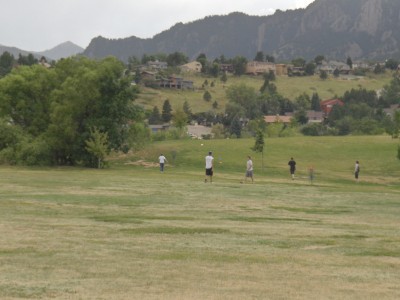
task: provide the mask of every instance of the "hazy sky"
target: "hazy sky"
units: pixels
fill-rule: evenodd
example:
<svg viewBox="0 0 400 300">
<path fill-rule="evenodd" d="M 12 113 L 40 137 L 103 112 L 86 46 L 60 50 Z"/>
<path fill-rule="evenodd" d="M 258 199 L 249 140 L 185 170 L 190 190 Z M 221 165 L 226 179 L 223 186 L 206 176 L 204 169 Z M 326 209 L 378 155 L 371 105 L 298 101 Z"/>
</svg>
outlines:
<svg viewBox="0 0 400 300">
<path fill-rule="evenodd" d="M 278 9 L 285 10 L 305 7 L 315 0 L 0 0 L 0 44 L 6 46 L 12 46 L 31 51 L 41 51 L 49 49 L 63 42 L 70 41 L 84 48 L 90 43 L 91 39 L 100 35 L 107 38 L 124 38 L 132 36 L 143 38 L 150 38 L 156 34 L 168 29 L 176 23 L 181 22 L 185 23 L 203 18 L 210 15 L 223 15 L 237 11 L 252 15 L 267 15 L 272 14 Z"/>
</svg>

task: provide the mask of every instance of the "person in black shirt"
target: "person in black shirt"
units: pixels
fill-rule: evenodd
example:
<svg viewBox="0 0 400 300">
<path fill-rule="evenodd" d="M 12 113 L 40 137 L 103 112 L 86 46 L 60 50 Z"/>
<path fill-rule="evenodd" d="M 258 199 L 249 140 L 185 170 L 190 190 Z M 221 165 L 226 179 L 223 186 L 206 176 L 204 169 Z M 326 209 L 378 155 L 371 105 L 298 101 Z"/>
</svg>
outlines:
<svg viewBox="0 0 400 300">
<path fill-rule="evenodd" d="M 289 160 L 288 164 L 290 167 L 290 171 L 292 178 L 292 180 L 294 180 L 294 176 L 296 168 L 296 163 L 293 158 L 293 156 L 290 161 Z"/>
</svg>

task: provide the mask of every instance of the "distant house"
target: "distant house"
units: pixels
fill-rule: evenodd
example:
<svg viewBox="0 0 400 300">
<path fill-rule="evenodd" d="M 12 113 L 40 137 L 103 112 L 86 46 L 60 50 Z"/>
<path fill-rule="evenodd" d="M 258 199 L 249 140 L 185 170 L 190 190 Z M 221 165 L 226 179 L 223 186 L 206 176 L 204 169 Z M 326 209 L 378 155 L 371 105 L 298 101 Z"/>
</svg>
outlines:
<svg viewBox="0 0 400 300">
<path fill-rule="evenodd" d="M 308 123 L 321 123 L 324 119 L 324 112 L 320 111 L 310 110 L 306 112 L 308 120 Z"/>
<path fill-rule="evenodd" d="M 264 120 L 267 124 L 278 123 L 282 123 L 287 124 L 291 123 L 292 117 L 292 116 L 273 115 L 266 115 L 268 116 L 264 116 Z"/>
<path fill-rule="evenodd" d="M 170 124 L 166 123 L 167 124 L 157 125 L 150 125 L 148 126 L 152 133 L 156 133 L 161 131 L 165 131 L 169 129 L 170 128 Z"/>
<path fill-rule="evenodd" d="M 202 67 L 201 63 L 196 61 L 191 61 L 193 62 L 190 62 L 181 66 L 180 65 L 180 69 L 184 72 L 193 72 L 200 73 L 202 69 Z"/>
<path fill-rule="evenodd" d="M 383 110 L 386 114 L 388 116 L 391 118 L 393 118 L 396 112 L 399 111 L 400 111 L 400 105 L 398 104 L 394 104 L 392 105 L 388 108 L 383 109 Z"/>
<path fill-rule="evenodd" d="M 317 66 L 316 72 L 319 73 L 323 71 L 324 71 L 329 74 L 333 74 L 335 70 L 338 70 L 340 74 L 348 74 L 351 72 L 351 68 L 345 63 L 341 62 L 333 61 L 326 62 L 328 61 L 323 61 L 322 64 Z"/>
<path fill-rule="evenodd" d="M 156 76 L 156 73 L 154 72 L 147 71 L 143 71 L 139 73 L 141 74 L 140 75 L 143 80 L 155 80 Z"/>
<path fill-rule="evenodd" d="M 38 63 L 46 68 L 50 68 L 51 66 L 47 61 L 47 60 L 43 55 Z"/>
<path fill-rule="evenodd" d="M 296 67 L 293 65 L 288 65 L 288 75 L 291 76 L 304 76 L 305 74 L 305 68 L 303 67 Z"/>
<path fill-rule="evenodd" d="M 193 81 L 185 80 L 183 78 L 174 76 L 171 76 L 166 79 L 165 78 L 159 79 L 157 81 L 159 87 L 166 88 L 185 89 L 193 89 Z"/>
<path fill-rule="evenodd" d="M 343 106 L 344 104 L 344 102 L 339 99 L 328 99 L 330 100 L 325 100 L 320 102 L 320 106 L 323 113 L 324 113 L 325 117 L 329 115 L 329 114 L 332 110 L 335 105 L 338 105 Z"/>
<path fill-rule="evenodd" d="M 267 62 L 251 61 L 252 62 L 248 62 L 246 66 L 246 74 L 257 75 L 261 75 L 265 73 L 267 73 L 271 71 L 275 74 L 276 74 L 276 67 L 274 63 Z"/>
<path fill-rule="evenodd" d="M 288 75 L 288 66 L 285 64 L 276 64 L 275 66 L 276 70 L 276 74 L 277 76 L 281 76 Z"/>
<path fill-rule="evenodd" d="M 168 64 L 166 62 L 154 61 L 151 61 L 147 62 L 147 67 L 154 70 L 161 70 L 166 69 L 168 68 Z"/>
<path fill-rule="evenodd" d="M 225 72 L 232 73 L 234 72 L 234 68 L 233 64 L 221 64 L 219 65 L 220 71 Z"/>
</svg>

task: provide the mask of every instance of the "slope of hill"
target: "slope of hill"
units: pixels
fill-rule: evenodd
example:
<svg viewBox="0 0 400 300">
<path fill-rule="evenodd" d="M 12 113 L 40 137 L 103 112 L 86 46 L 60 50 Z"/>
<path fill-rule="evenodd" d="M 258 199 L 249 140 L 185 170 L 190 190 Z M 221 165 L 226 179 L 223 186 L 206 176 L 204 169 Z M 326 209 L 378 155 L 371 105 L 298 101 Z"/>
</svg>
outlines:
<svg viewBox="0 0 400 300">
<path fill-rule="evenodd" d="M 140 57 L 144 54 L 182 52 L 193 58 L 202 53 L 206 53 L 207 57 L 214 58 L 222 54 L 229 58 L 240 54 L 250 59 L 254 57 L 257 51 L 272 54 L 280 60 L 285 60 L 300 57 L 311 59 L 317 55 L 322 54 L 332 59 L 345 59 L 348 55 L 355 59 L 380 59 L 388 57 L 399 57 L 400 32 L 397 30 L 400 25 L 398 14 L 400 10 L 400 0 L 316 0 L 305 9 L 278 11 L 272 16 L 251 16 L 241 13 L 234 13 L 224 16 L 210 16 L 203 19 L 185 24 L 179 23 L 167 30 L 149 39 L 142 39 L 135 37 L 130 37 L 123 39 L 107 39 L 103 37 L 94 38 L 84 52 L 86 56 L 98 58 L 113 54 L 125 62 L 132 55 Z"/>
<path fill-rule="evenodd" d="M 40 59 L 42 55 L 39 53 L 32 52 L 19 49 L 20 48 L 6 46 L 0 45 L 0 55 L 4 53 L 4 52 L 8 52 L 14 56 L 14 57 L 18 58 L 19 54 L 26 56 L 31 53 L 32 54 L 33 54 L 35 58 Z"/>
<path fill-rule="evenodd" d="M 84 50 L 83 48 L 69 41 L 67 41 L 51 49 L 37 53 L 43 56 L 48 57 L 54 60 L 57 60 L 61 58 L 64 58 L 78 54 L 83 52 Z"/>
<path fill-rule="evenodd" d="M 0 55 L 6 51 L 10 53 L 15 57 L 18 57 L 20 54 L 25 56 L 31 53 L 37 58 L 39 59 L 43 56 L 50 60 L 57 60 L 61 58 L 64 58 L 78 54 L 83 52 L 84 50 L 82 47 L 78 46 L 71 42 L 65 42 L 51 49 L 44 51 L 39 52 L 23 50 L 15 47 L 11 47 L 0 45 Z"/>
</svg>

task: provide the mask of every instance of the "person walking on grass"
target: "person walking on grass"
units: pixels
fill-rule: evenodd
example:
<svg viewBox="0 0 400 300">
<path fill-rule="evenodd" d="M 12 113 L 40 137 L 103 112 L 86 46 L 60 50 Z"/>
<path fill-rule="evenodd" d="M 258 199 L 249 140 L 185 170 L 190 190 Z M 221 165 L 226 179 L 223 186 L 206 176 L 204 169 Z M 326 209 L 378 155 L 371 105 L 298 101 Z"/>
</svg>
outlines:
<svg viewBox="0 0 400 300">
<path fill-rule="evenodd" d="M 164 172 L 165 161 L 166 163 L 167 161 L 167 160 L 165 156 L 161 153 L 158 159 L 159 159 L 160 168 L 160 172 Z"/>
<path fill-rule="evenodd" d="M 360 166 L 359 161 L 356 161 L 355 166 L 354 173 L 356 182 L 360 181 L 359 180 L 359 178 Z"/>
<path fill-rule="evenodd" d="M 214 159 L 212 155 L 212 154 L 211 150 L 205 158 L 205 165 L 206 163 L 205 170 L 205 176 L 206 176 L 204 181 L 206 184 L 207 180 L 207 177 L 209 177 L 210 181 L 210 183 L 212 183 L 213 171 L 213 161 Z"/>
<path fill-rule="evenodd" d="M 248 156 L 248 159 L 246 165 L 246 169 L 245 180 L 247 183 L 247 178 L 251 178 L 252 183 L 254 182 L 253 177 L 253 163 L 251 157 L 252 156 Z"/>
<path fill-rule="evenodd" d="M 294 176 L 296 169 L 296 163 L 293 158 L 293 156 L 288 163 L 288 164 L 290 167 L 290 172 L 292 179 L 293 180 L 294 180 Z"/>
</svg>

